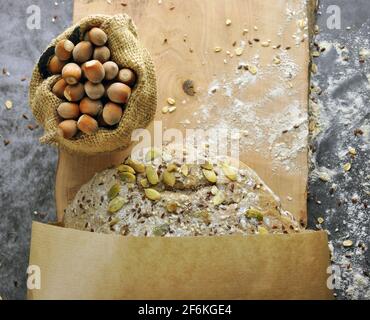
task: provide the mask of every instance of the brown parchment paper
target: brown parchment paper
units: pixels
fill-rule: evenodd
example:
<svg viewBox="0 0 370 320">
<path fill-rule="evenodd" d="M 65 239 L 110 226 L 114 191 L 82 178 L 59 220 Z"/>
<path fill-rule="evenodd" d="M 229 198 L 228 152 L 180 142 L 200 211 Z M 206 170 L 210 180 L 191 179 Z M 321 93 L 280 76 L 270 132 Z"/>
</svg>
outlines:
<svg viewBox="0 0 370 320">
<path fill-rule="evenodd" d="M 159 238 L 126 237 L 85 232 L 33 222 L 32 231 L 30 265 L 39 265 L 41 272 L 41 289 L 29 290 L 28 295 L 29 299 L 332 299 L 332 294 L 327 287 L 329 256 L 326 232 L 308 232 L 299 234 L 279 235 L 204 237 Z"/>
</svg>

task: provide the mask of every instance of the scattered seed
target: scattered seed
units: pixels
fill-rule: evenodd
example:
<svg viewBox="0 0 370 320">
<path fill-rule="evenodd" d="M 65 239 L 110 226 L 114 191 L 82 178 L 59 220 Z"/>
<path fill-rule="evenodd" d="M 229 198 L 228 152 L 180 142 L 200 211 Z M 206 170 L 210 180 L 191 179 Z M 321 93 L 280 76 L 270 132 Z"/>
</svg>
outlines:
<svg viewBox="0 0 370 320">
<path fill-rule="evenodd" d="M 356 149 L 352 147 L 350 147 L 349 146 L 348 151 L 351 155 L 356 155 L 357 153 Z"/>
<path fill-rule="evenodd" d="M 322 224 L 324 221 L 325 220 L 321 217 L 320 216 L 317 220 L 319 224 Z"/>
<path fill-rule="evenodd" d="M 257 67 L 252 65 L 248 65 L 248 70 L 252 75 L 256 75 L 258 71 Z"/>
<path fill-rule="evenodd" d="M 262 42 L 261 41 L 261 46 L 264 47 L 269 47 L 270 43 L 266 41 Z"/>
<path fill-rule="evenodd" d="M 170 113 L 174 112 L 177 108 L 176 106 L 172 106 L 168 108 L 168 112 Z"/>
<path fill-rule="evenodd" d="M 222 48 L 217 46 L 213 49 L 215 50 L 213 51 L 217 53 L 222 51 Z"/>
<path fill-rule="evenodd" d="M 186 94 L 190 96 L 194 96 L 195 95 L 194 82 L 191 80 L 189 79 L 184 81 L 182 86 L 183 90 Z"/>
<path fill-rule="evenodd" d="M 281 59 L 277 56 L 276 55 L 273 59 L 273 63 L 277 65 L 281 64 Z"/>
<path fill-rule="evenodd" d="M 10 144 L 10 140 L 5 139 L 3 140 L 4 146 L 6 146 Z"/>
<path fill-rule="evenodd" d="M 5 102 L 5 106 L 7 110 L 8 110 L 12 109 L 13 105 L 13 102 L 10 100 L 6 100 Z"/>
<path fill-rule="evenodd" d="M 242 35 L 246 35 L 249 31 L 248 29 L 243 29 Z"/>
<path fill-rule="evenodd" d="M 314 74 L 316 74 L 318 70 L 318 68 L 316 64 L 314 63 L 312 63 L 311 68 L 311 72 Z"/>
<path fill-rule="evenodd" d="M 241 56 L 243 54 L 244 50 L 243 48 L 239 47 L 235 49 L 235 52 L 236 56 Z"/>
<path fill-rule="evenodd" d="M 351 240 L 347 240 L 343 241 L 342 245 L 345 247 L 351 247 L 353 245 L 353 241 Z"/>
<path fill-rule="evenodd" d="M 170 97 L 171 98 L 167 98 L 167 103 L 172 106 L 176 104 L 176 100 L 175 99 Z"/>
<path fill-rule="evenodd" d="M 230 19 L 226 19 L 225 24 L 227 25 L 225 26 L 230 26 L 231 24 L 231 20 Z"/>
<path fill-rule="evenodd" d="M 346 163 L 343 167 L 344 171 L 348 172 L 349 171 L 351 170 L 351 163 Z"/>
<path fill-rule="evenodd" d="M 169 109 L 169 107 L 168 106 L 164 106 L 161 111 L 162 111 L 163 115 L 164 114 L 168 113 Z"/>
</svg>

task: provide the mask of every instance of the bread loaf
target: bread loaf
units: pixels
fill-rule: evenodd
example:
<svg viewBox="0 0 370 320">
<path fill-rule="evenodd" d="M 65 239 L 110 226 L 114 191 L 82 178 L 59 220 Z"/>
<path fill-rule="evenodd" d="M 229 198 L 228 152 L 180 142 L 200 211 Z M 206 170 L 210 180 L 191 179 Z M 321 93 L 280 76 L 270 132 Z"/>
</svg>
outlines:
<svg viewBox="0 0 370 320">
<path fill-rule="evenodd" d="M 214 161 L 205 158 L 198 164 L 187 164 L 174 158 L 170 153 L 160 154 L 152 150 L 146 154 L 146 161 L 140 162 L 128 159 L 120 166 L 96 174 L 92 180 L 82 187 L 71 204 L 66 210 L 64 220 L 65 227 L 95 232 L 137 236 L 206 236 L 240 234 L 292 233 L 304 230 L 290 213 L 282 209 L 279 200 L 253 170 L 243 164 L 238 167 L 229 159 L 218 159 Z"/>
</svg>

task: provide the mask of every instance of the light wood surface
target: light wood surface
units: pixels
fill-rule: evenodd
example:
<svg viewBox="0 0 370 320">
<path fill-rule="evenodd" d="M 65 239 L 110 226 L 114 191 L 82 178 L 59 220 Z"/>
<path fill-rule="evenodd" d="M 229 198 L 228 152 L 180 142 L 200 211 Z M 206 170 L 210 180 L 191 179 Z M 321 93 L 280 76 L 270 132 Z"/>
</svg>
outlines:
<svg viewBox="0 0 370 320">
<path fill-rule="evenodd" d="M 299 70 L 289 85 L 294 88 L 288 94 L 265 100 L 266 93 L 280 86 L 282 81 L 278 74 L 258 78 L 256 82 L 245 88 L 235 88 L 234 93 L 243 101 L 263 101 L 257 113 L 266 123 L 282 113 L 288 105 L 298 101 L 298 110 L 307 116 L 309 50 L 307 40 L 296 46 L 295 41 L 291 36 L 297 32 L 297 16 L 289 17 L 289 9 L 297 12 L 302 9 L 303 0 L 189 0 L 185 1 L 131 0 L 74 0 L 74 22 L 85 16 L 92 14 L 109 14 L 128 13 L 133 19 L 138 29 L 139 38 L 150 51 L 155 62 L 158 82 L 158 108 L 156 119 L 163 121 L 163 129 L 174 128 L 185 130 L 182 120 L 187 119 L 190 123 L 187 128 L 198 127 L 197 122 L 203 107 L 211 97 L 208 91 L 213 80 L 234 75 L 240 61 L 252 61 L 257 55 L 262 70 L 264 66 L 271 65 L 272 58 L 279 50 L 273 50 L 272 45 L 280 44 L 282 48 L 291 47 L 289 54 L 290 59 Z M 266 128 L 266 146 L 254 147 L 254 136 L 241 137 L 251 143 L 240 151 L 240 159 L 256 171 L 261 177 L 280 197 L 285 208 L 300 218 L 306 220 L 307 148 L 307 140 L 308 132 L 303 131 L 302 145 L 299 151 L 283 163 L 276 165 L 277 160 L 267 144 L 268 138 L 268 128 Z M 81 185 L 86 182 L 98 171 L 120 162 L 129 151 L 91 157 L 72 156 L 61 152 L 57 176 L 56 191 L 58 218 L 62 218 L 63 210 Z M 234 51 L 233 41 L 245 41 L 246 45 L 243 55 L 239 57 L 227 57 L 226 50 Z M 162 115 L 161 110 L 169 96 L 177 100 L 177 109 L 174 113 Z M 188 79 L 194 80 L 196 91 L 195 97 L 187 96 L 182 89 L 182 82 Z M 212 100 L 228 112 L 227 104 L 230 98 L 220 95 Z M 264 41 L 271 40 L 270 48 L 262 48 L 261 44 L 254 41 L 255 37 Z M 284 143 L 291 143 L 295 136 L 288 133 L 284 138 Z M 223 51 L 219 53 L 214 52 L 214 46 L 221 46 Z M 231 19 L 231 26 L 226 26 L 226 19 Z M 253 41 L 253 46 L 248 46 L 248 40 Z M 243 29 L 248 29 L 248 33 L 243 34 Z M 222 117 L 213 121 L 221 121 Z M 187 104 L 181 104 L 184 99 Z"/>
</svg>

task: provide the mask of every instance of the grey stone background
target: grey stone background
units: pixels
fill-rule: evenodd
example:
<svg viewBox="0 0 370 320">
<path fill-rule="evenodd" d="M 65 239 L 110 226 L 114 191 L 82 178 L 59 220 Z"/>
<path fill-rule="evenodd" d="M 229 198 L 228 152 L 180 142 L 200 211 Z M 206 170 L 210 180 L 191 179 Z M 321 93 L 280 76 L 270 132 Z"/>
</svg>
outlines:
<svg viewBox="0 0 370 320">
<path fill-rule="evenodd" d="M 50 147 L 40 145 L 38 141 L 41 131 L 36 125 L 28 106 L 28 86 L 33 67 L 41 53 L 50 41 L 72 23 L 72 1 L 41 1 L 31 0 L 23 1 L 1 0 L 0 6 L 0 161 L 0 296 L 4 299 L 24 299 L 26 290 L 25 282 L 28 260 L 31 220 L 47 222 L 55 219 L 54 192 L 54 185 L 57 156 L 56 150 Z M 312 141 L 313 156 L 312 161 L 313 173 L 317 167 L 340 168 L 343 160 L 339 154 L 340 147 L 347 143 L 361 150 L 352 166 L 351 175 L 334 174 L 330 185 L 312 177 L 309 188 L 309 198 L 310 228 L 328 228 L 334 252 L 333 261 L 346 271 L 342 273 L 341 283 L 336 292 L 339 299 L 352 299 L 369 298 L 369 271 L 370 259 L 369 250 L 356 254 L 359 243 L 369 244 L 369 210 L 366 206 L 369 196 L 363 186 L 364 180 L 369 178 L 369 150 L 367 136 L 354 137 L 353 130 L 369 123 L 369 107 L 366 103 L 352 110 L 353 124 L 341 121 L 341 114 L 334 107 L 337 98 L 339 104 L 353 103 L 345 93 L 354 92 L 368 101 L 369 95 L 367 72 L 367 62 L 361 65 L 358 61 L 358 53 L 349 51 L 350 60 L 345 68 L 340 66 L 342 73 L 348 68 L 348 80 L 329 94 L 324 93 L 316 98 L 323 111 L 322 116 L 331 125 L 323 126 L 323 132 Z M 370 6 L 369 0 L 337 1 L 322 0 L 321 7 L 322 14 L 318 16 L 318 23 L 322 29 L 321 40 L 339 41 L 350 49 L 355 45 L 358 46 L 370 36 L 365 26 L 369 26 Z M 339 73 L 335 66 L 333 52 L 316 59 L 320 71 L 313 79 L 324 91 L 328 86 L 328 79 L 334 79 Z M 326 7 L 331 4 L 337 4 L 342 9 L 342 30 L 330 30 L 326 26 Z M 27 28 L 27 6 L 35 4 L 41 7 L 41 30 L 31 30 Z M 348 263 L 352 263 L 356 273 L 361 275 L 361 283 L 354 282 Z M 346 238 L 354 240 L 355 248 L 343 249 L 342 242 Z M 6 100 L 13 101 L 13 108 L 7 111 L 4 105 Z M 350 200 L 354 193 L 361 199 L 355 204 Z M 338 187 L 340 194 L 331 190 L 334 182 Z M 317 217 L 323 217 L 326 221 L 318 226 Z M 347 26 L 351 26 L 351 30 L 343 30 Z M 330 106 L 325 105 L 329 100 Z"/>
</svg>

